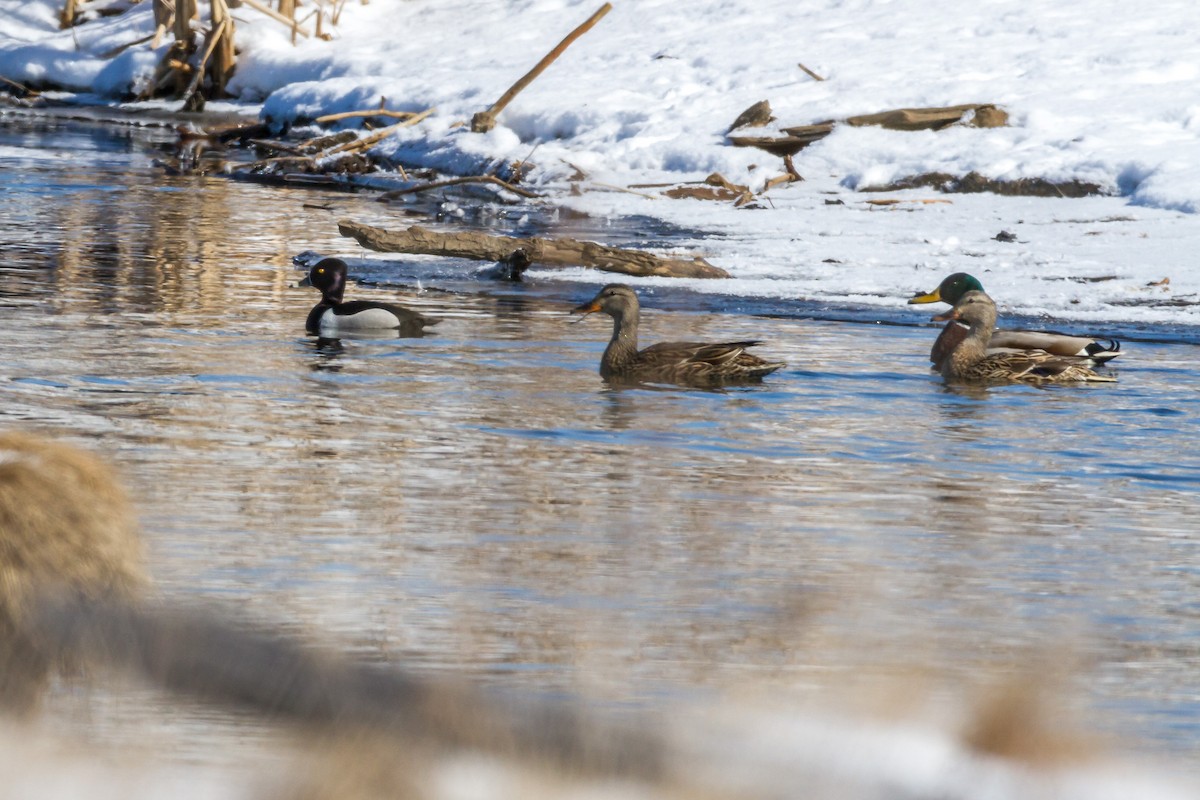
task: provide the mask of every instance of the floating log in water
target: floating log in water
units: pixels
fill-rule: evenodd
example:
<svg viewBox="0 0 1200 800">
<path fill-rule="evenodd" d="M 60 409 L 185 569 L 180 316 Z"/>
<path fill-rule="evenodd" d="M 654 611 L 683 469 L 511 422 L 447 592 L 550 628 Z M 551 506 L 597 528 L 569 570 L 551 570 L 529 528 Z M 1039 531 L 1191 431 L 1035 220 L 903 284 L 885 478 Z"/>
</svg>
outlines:
<svg viewBox="0 0 1200 800">
<path fill-rule="evenodd" d="M 338 224 L 341 235 L 356 239 L 363 246 L 376 251 L 444 256 L 486 261 L 499 261 L 508 257 L 517 249 L 523 249 L 533 264 L 555 267 L 581 266 L 634 276 L 682 277 L 687 278 L 728 278 L 728 273 L 698 257 L 691 260 L 665 258 L 643 251 L 622 249 L 592 242 L 563 238 L 530 237 L 526 238 L 499 236 L 470 231 L 445 231 L 413 226 L 401 231 L 391 231 L 350 220 L 341 220 Z"/>
</svg>

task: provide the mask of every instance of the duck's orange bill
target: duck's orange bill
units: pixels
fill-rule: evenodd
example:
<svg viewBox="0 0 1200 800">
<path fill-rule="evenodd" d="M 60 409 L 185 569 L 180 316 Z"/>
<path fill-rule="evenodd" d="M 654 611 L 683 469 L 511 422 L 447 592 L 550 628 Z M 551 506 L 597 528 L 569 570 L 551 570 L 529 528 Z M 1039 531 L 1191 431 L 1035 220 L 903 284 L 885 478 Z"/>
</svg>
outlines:
<svg viewBox="0 0 1200 800">
<path fill-rule="evenodd" d="M 576 307 L 569 313 L 576 314 L 586 314 L 600 311 L 601 309 L 599 303 L 595 301 L 591 301 Z"/>
<path fill-rule="evenodd" d="M 956 308 L 953 308 L 948 311 L 932 317 L 932 321 L 944 321 L 957 320 L 961 317 Z M 915 302 L 914 300 L 909 302 Z"/>
</svg>

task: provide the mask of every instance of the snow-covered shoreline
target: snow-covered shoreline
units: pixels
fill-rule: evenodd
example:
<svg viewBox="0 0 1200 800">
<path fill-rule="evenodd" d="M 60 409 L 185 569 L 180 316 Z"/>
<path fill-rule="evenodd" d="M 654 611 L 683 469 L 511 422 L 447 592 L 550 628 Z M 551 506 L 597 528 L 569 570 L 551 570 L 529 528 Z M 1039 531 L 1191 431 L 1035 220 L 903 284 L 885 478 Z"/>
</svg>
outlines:
<svg viewBox="0 0 1200 800">
<path fill-rule="evenodd" d="M 969 9 L 945 0 L 798 4 L 774 0 L 702 0 L 686 5 L 660 0 L 619 3 L 508 107 L 491 133 L 472 134 L 465 125 L 595 8 L 591 0 L 379 2 L 346 5 L 332 41 L 290 40 L 286 28 L 246 7 L 236 10 L 240 55 L 230 88 L 241 107 L 281 121 L 386 104 L 396 110 L 438 109 L 421 124 L 399 131 L 380 145 L 380 152 L 409 165 L 471 175 L 499 162 L 529 159 L 536 165 L 527 181 L 565 206 L 602 218 L 643 215 L 707 234 L 693 245 L 735 279 L 694 289 L 759 297 L 810 297 L 870 305 L 893 303 L 960 269 L 978 274 L 1006 312 L 1064 321 L 1200 325 L 1200 279 L 1190 263 L 1200 244 L 1200 104 L 1189 91 L 1200 69 L 1200 41 L 1186 34 L 1194 12 L 1186 2 L 1160 2 L 1149 8 L 1101 0 L 1066 7 L 998 0 Z M 0 76 L 35 84 L 45 81 L 115 99 L 147 79 L 161 53 L 139 45 L 107 60 L 98 55 L 152 32 L 149 4 L 66 31 L 57 30 L 57 1 L 0 0 Z M 784 170 L 779 159 L 757 149 L 730 147 L 724 132 L 739 111 L 761 99 L 770 100 L 778 121 L 760 131 L 894 108 L 976 102 L 998 103 L 1011 115 L 1008 127 L 917 132 L 843 127 L 795 156 L 805 181 L 771 188 L 753 211 L 726 202 L 674 200 L 604 187 L 700 180 L 713 171 L 756 189 Z M 924 172 L 975 172 L 1003 181 L 1033 177 L 1094 182 L 1109 195 L 1076 200 L 940 194 L 930 189 L 887 194 L 903 202 L 880 209 L 862 189 Z M 574 196 L 567 181 L 579 171 L 586 176 Z M 994 240 L 1001 230 L 1017 234 L 1015 243 Z M 798 67 L 799 62 L 827 79 L 817 82 Z"/>
</svg>

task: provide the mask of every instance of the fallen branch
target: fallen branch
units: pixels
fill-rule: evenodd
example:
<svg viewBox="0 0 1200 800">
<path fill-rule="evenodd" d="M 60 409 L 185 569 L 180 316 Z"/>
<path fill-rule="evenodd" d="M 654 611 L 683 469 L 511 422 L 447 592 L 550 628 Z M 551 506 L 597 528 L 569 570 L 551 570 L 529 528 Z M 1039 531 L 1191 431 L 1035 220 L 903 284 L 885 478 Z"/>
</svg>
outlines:
<svg viewBox="0 0 1200 800">
<path fill-rule="evenodd" d="M 488 109 L 473 116 L 471 126 L 472 132 L 488 132 L 495 127 L 497 116 L 513 98 L 533 81 L 577 39 L 589 30 L 612 9 L 611 3 L 606 3 L 587 20 L 569 34 L 533 68 L 515 83 Z"/>
<path fill-rule="evenodd" d="M 575 239 L 534 237 L 524 238 L 497 236 L 471 231 L 445 231 L 413 226 L 401 231 L 391 231 L 348 220 L 338 222 L 340 235 L 356 239 L 363 246 L 376 251 L 444 256 L 484 261 L 499 261 L 508 257 L 517 249 L 524 249 L 532 263 L 543 266 L 560 267 L 584 266 L 625 275 L 700 278 L 728 278 L 728 273 L 699 258 L 688 260 L 665 258 L 644 251 L 623 249 Z"/>
<path fill-rule="evenodd" d="M 332 122 L 355 117 L 385 117 L 403 119 L 408 119 L 415 116 L 415 112 L 394 111 L 383 109 L 371 109 L 371 110 L 343 112 L 325 115 L 315 118 L 314 123 L 323 125 Z"/>
<path fill-rule="evenodd" d="M 23 96 L 37 96 L 39 93 L 20 83 L 0 76 L 0 83 L 11 87 Z"/>
<path fill-rule="evenodd" d="M 286 143 L 277 141 L 260 139 L 249 139 L 245 142 L 254 147 L 295 156 L 306 156 L 310 155 L 303 151 L 302 146 L 293 145 Z"/>
<path fill-rule="evenodd" d="M 405 195 L 440 188 L 471 183 L 487 183 L 499 186 L 508 191 L 523 197 L 534 199 L 541 197 L 538 194 L 511 184 L 501 179 L 491 175 L 482 176 L 467 176 L 430 182 L 416 186 L 393 190 L 387 192 L 380 196 L 379 200 L 390 200 Z"/>
<path fill-rule="evenodd" d="M 365 137 L 337 146 L 322 155 L 326 156 L 344 152 L 355 152 L 368 149 L 399 129 L 415 125 L 433 113 L 437 109 L 432 107 L 422 112 L 413 115 L 405 121 L 380 129 Z"/>
</svg>

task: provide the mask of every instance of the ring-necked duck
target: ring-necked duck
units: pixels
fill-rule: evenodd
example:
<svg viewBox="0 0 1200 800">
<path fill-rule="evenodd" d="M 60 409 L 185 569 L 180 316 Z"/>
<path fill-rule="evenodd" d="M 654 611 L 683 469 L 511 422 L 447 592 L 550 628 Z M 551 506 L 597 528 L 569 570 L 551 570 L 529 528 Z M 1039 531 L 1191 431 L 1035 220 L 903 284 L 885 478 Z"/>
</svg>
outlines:
<svg viewBox="0 0 1200 800">
<path fill-rule="evenodd" d="M 422 336 L 425 328 L 439 321 L 398 305 L 372 301 L 359 300 L 343 302 L 346 280 L 347 264 L 339 258 L 326 258 L 313 265 L 307 277 L 300 282 L 299 286 L 312 286 L 322 291 L 322 299 L 309 313 L 306 323 L 307 333 L 333 336 L 340 332 L 349 332 L 379 330 L 397 330 L 404 336 Z"/>
</svg>

